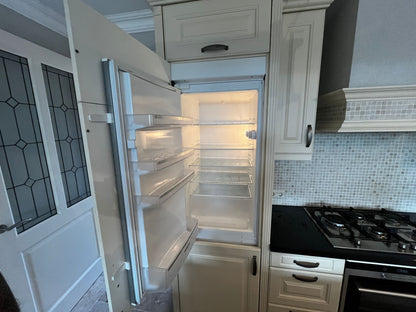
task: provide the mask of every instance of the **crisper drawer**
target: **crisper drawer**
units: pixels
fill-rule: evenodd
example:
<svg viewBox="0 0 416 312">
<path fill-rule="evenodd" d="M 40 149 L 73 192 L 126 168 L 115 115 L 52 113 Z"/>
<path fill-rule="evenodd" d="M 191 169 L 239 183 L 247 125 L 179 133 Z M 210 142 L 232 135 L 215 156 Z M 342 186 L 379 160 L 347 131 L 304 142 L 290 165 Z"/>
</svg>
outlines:
<svg viewBox="0 0 416 312">
<path fill-rule="evenodd" d="M 270 268 L 269 302 L 273 304 L 277 304 L 317 310 L 322 311 L 337 311 L 338 307 L 343 276 L 339 275 L 303 271 L 299 270 Z"/>
<path fill-rule="evenodd" d="M 268 307 L 268 312 L 320 312 L 316 310 L 314 310 L 306 309 L 293 307 L 278 305 L 273 304 L 269 304 Z"/>
<path fill-rule="evenodd" d="M 345 265 L 345 260 L 341 259 L 326 258 L 310 256 L 289 254 L 272 252 L 270 255 L 270 266 L 284 268 L 299 270 L 305 270 L 313 272 L 318 272 L 336 274 L 343 274 Z"/>
<path fill-rule="evenodd" d="M 195 59 L 266 52 L 269 52 L 270 22 L 271 0 L 212 0 L 208 1 L 195 1 L 170 5 L 163 7 L 164 38 L 166 59 L 171 61 Z"/>
</svg>

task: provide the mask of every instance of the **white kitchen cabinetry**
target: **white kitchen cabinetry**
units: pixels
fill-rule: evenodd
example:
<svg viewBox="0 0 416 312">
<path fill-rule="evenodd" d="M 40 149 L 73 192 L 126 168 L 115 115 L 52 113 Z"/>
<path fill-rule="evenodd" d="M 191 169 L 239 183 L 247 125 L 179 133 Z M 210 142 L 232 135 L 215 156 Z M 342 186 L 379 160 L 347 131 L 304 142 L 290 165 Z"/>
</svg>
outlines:
<svg viewBox="0 0 416 312">
<path fill-rule="evenodd" d="M 209 1 L 194 1 L 164 6 L 155 9 L 156 35 L 158 43 L 158 53 L 170 61 L 186 60 L 249 54 L 269 52 L 270 30 L 270 20 L 271 0 L 211 0 Z"/>
<path fill-rule="evenodd" d="M 185 264 L 180 271 L 178 276 L 179 284 L 180 312 L 253 312 L 258 311 L 259 269 L 257 266 L 260 262 L 260 249 L 256 247 L 234 245 L 204 242 L 196 242 Z"/>
<path fill-rule="evenodd" d="M 335 259 L 278 253 L 271 253 L 270 259 L 269 284 L 269 306 L 268 311 L 326 311 L 337 311 L 340 297 L 345 261 L 340 259 Z"/>
<path fill-rule="evenodd" d="M 272 49 L 271 54 L 271 64 L 277 56 L 279 60 L 279 88 L 272 88 L 269 100 L 271 104 L 277 111 L 275 138 L 275 160 L 310 160 L 312 156 L 318 93 L 321 58 L 325 13 L 325 7 L 316 10 L 308 11 L 308 7 L 294 8 L 283 14 L 282 37 L 278 46 L 280 54 Z M 272 29 L 272 47 L 274 47 L 273 40 L 278 40 L 278 35 Z M 327 1 L 327 7 L 333 1 Z"/>
</svg>

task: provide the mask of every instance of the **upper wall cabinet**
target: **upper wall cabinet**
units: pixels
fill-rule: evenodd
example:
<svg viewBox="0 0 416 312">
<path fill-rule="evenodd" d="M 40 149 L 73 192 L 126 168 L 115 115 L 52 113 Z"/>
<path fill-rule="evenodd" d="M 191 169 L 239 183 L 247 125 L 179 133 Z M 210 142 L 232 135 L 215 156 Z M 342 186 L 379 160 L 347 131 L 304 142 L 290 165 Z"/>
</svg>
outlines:
<svg viewBox="0 0 416 312">
<path fill-rule="evenodd" d="M 160 55 L 164 53 L 165 58 L 170 61 L 174 61 L 209 58 L 239 55 L 269 52 L 271 0 L 202 0 L 162 6 L 160 10 L 155 6 L 155 14 L 157 49 Z M 160 32 L 163 32 L 163 39 L 160 39 Z M 162 22 L 162 29 L 159 27 Z"/>
<path fill-rule="evenodd" d="M 324 7 L 310 11 L 306 8 L 298 7 L 285 11 L 283 15 L 282 36 L 279 45 L 273 44 L 273 40 L 277 40 L 278 34 L 272 32 L 271 67 L 275 62 L 279 62 L 279 75 L 278 79 L 273 80 L 272 74 L 270 80 L 270 94 L 269 98 L 271 109 L 276 109 L 277 118 L 275 128 L 275 160 L 310 160 L 312 155 L 317 103 L 322 47 L 325 13 L 325 8 L 333 1 L 327 1 Z M 279 50 L 280 54 L 273 50 L 276 45 Z M 272 85 L 278 83 L 277 87 Z"/>
</svg>

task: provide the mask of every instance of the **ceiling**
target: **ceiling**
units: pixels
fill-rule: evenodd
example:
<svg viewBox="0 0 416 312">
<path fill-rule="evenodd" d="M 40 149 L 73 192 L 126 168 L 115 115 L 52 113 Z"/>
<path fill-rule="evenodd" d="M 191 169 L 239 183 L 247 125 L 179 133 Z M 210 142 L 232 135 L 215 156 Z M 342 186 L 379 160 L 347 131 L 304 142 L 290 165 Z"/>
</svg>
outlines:
<svg viewBox="0 0 416 312">
<path fill-rule="evenodd" d="M 66 36 L 66 27 L 65 23 L 63 1 L 61 0 L 0 0 L 0 3 L 9 8 L 62 35 Z M 115 14 L 118 18 L 122 18 L 124 13 L 129 13 L 133 12 L 137 14 L 138 19 L 144 15 L 147 17 L 152 14 L 150 8 L 146 0 L 82 0 L 86 3 L 102 14 L 107 16 L 111 21 L 111 17 Z M 149 31 L 149 28 L 144 28 L 144 30 L 140 30 L 137 32 L 145 31 Z"/>
</svg>

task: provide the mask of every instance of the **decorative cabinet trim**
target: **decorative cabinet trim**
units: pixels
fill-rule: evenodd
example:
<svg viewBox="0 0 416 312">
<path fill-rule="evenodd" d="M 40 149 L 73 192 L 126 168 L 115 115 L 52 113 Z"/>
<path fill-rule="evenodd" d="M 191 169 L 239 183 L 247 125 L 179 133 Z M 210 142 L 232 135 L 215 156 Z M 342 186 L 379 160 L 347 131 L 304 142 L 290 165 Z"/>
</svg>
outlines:
<svg viewBox="0 0 416 312">
<path fill-rule="evenodd" d="M 329 7 L 329 5 L 334 1 L 332 0 L 283 0 L 283 13 L 288 13 L 292 12 L 305 11 L 321 9 L 325 9 Z"/>
<path fill-rule="evenodd" d="M 346 88 L 335 91 L 322 96 L 319 99 L 317 114 L 317 130 L 324 132 L 378 132 L 401 131 L 416 131 L 416 85 L 411 85 L 407 86 L 395 86 L 364 88 Z"/>
</svg>

